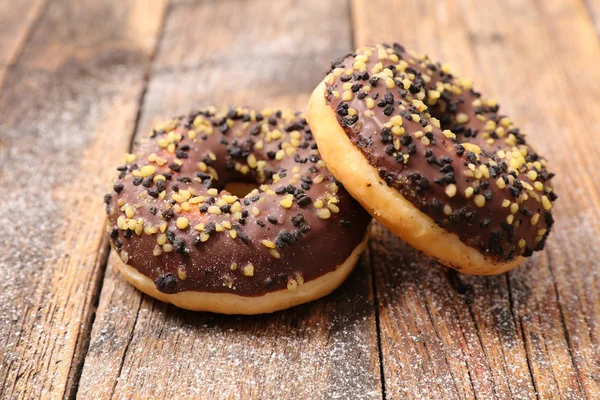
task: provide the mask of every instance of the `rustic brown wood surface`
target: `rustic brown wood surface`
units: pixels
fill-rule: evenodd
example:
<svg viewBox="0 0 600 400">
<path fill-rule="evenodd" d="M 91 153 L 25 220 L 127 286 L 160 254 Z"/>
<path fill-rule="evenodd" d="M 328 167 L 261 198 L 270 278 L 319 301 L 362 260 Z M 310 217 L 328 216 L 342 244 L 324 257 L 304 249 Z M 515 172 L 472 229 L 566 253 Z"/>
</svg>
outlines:
<svg viewBox="0 0 600 400">
<path fill-rule="evenodd" d="M 0 3 L 0 191 L 0 225 L 4 228 L 0 257 L 0 398 L 325 398 L 600 399 L 600 283 L 597 257 L 600 253 L 600 144 L 600 78 L 599 3 L 595 0 L 281 0 L 129 0 L 26 0 Z M 451 272 L 413 250 L 376 223 L 370 247 L 347 282 L 331 296 L 284 312 L 258 317 L 228 317 L 182 311 L 139 294 L 118 275 L 105 238 L 102 196 L 133 137 L 145 135 L 155 122 L 211 103 L 304 108 L 311 90 L 334 59 L 361 44 L 396 41 L 451 64 L 457 73 L 472 77 L 477 87 L 498 99 L 506 113 L 516 120 L 557 171 L 556 226 L 546 250 L 510 273 L 494 277 L 472 277 Z"/>
</svg>

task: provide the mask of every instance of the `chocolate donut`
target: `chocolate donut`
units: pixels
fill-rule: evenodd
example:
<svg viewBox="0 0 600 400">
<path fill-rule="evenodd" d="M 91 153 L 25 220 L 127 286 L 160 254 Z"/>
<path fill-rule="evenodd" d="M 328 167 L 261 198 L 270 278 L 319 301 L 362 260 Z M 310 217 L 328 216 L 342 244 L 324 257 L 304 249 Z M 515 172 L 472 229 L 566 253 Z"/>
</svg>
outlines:
<svg viewBox="0 0 600 400">
<path fill-rule="evenodd" d="M 553 174 L 547 170 L 547 162 L 526 143 L 524 135 L 509 118 L 499 113 L 498 104 L 473 90 L 471 82 L 454 76 L 448 67 L 408 51 L 396 44 L 363 47 L 333 63 L 328 74 L 312 95 L 307 116 L 324 159 L 332 173 L 372 215 L 411 245 L 455 269 L 471 274 L 493 274 L 508 270 L 536 251 L 542 250 L 554 221 L 551 211 L 556 196 L 550 183 Z"/>
<path fill-rule="evenodd" d="M 119 268 L 128 281 L 147 294 L 183 308 L 231 314 L 252 314 L 276 311 L 318 298 L 334 290 L 350 273 L 366 244 L 370 216 L 344 189 L 327 170 L 305 119 L 290 110 L 256 112 L 245 108 L 232 108 L 224 111 L 208 108 L 182 117 L 178 117 L 156 127 L 149 137 L 137 142 L 133 154 L 127 154 L 111 193 L 105 195 L 108 217 L 108 231 L 113 249 L 120 255 Z M 224 189 L 231 182 L 244 182 L 257 186 L 247 194 L 239 197 Z"/>
</svg>

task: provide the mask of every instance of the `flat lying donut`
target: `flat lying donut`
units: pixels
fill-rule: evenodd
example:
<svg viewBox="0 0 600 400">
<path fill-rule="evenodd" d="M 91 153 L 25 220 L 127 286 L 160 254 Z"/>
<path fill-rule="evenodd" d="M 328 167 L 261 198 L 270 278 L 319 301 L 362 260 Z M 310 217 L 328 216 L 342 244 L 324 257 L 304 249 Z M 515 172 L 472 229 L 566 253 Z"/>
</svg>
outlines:
<svg viewBox="0 0 600 400">
<path fill-rule="evenodd" d="M 341 186 L 326 169 L 305 119 L 289 110 L 257 112 L 240 108 L 220 112 L 210 108 L 182 117 L 178 117 L 155 128 L 150 137 L 137 144 L 133 154 L 128 154 L 112 192 L 105 196 L 108 215 L 108 230 L 113 248 L 121 256 L 120 271 L 130 283 L 151 296 L 186 309 L 231 314 L 257 314 L 280 310 L 324 296 L 340 285 L 350 273 L 366 245 L 370 216 Z M 223 190 L 228 182 L 249 182 L 259 186 L 242 198 Z"/>
<path fill-rule="evenodd" d="M 372 215 L 408 243 L 448 266 L 465 273 L 486 275 L 504 272 L 543 248 L 553 223 L 551 209 L 556 196 L 549 182 L 553 175 L 547 169 L 547 162 L 526 144 L 524 136 L 509 118 L 499 114 L 496 102 L 482 97 L 472 89 L 469 81 L 454 77 L 448 67 L 430 61 L 427 57 L 409 53 L 398 44 L 391 47 L 386 45 L 366 46 L 333 63 L 331 71 L 312 94 L 307 117 L 324 160 L 333 174 Z"/>
</svg>

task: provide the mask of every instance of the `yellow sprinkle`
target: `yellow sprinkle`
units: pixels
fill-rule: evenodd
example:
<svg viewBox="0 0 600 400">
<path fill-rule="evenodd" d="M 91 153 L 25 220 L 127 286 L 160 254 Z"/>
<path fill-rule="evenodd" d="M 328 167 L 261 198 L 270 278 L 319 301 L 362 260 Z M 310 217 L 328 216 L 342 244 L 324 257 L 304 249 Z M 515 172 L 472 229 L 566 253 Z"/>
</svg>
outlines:
<svg viewBox="0 0 600 400">
<path fill-rule="evenodd" d="M 527 176 L 531 181 L 535 181 L 536 180 L 538 175 L 536 171 L 535 170 L 530 170 L 527 174 Z"/>
<path fill-rule="evenodd" d="M 135 216 L 135 211 L 133 207 L 129 206 L 128 205 L 125 209 L 125 213 L 128 218 L 133 218 L 134 214 Z"/>
<path fill-rule="evenodd" d="M 506 217 L 506 221 L 510 226 L 514 221 L 514 215 L 511 214 Z"/>
<path fill-rule="evenodd" d="M 293 201 L 292 196 L 286 196 L 285 198 L 280 201 L 280 205 L 285 208 L 290 208 L 292 205 Z"/>
<path fill-rule="evenodd" d="M 460 124 L 463 124 L 468 122 L 469 121 L 469 117 L 464 113 L 458 113 L 456 117 L 456 122 Z"/>
<path fill-rule="evenodd" d="M 185 217 L 179 217 L 176 222 L 176 226 L 180 229 L 182 230 L 187 228 L 189 226 L 189 222 L 187 218 Z"/>
<path fill-rule="evenodd" d="M 491 178 L 490 177 L 489 171 L 488 167 L 484 164 L 482 164 L 479 166 L 479 170 L 481 171 L 483 177 L 487 179 Z"/>
<path fill-rule="evenodd" d="M 506 184 L 503 178 L 501 177 L 497 179 L 496 184 L 498 187 L 498 188 L 502 189 L 506 188 Z"/>
<path fill-rule="evenodd" d="M 183 269 L 179 268 L 178 271 L 178 276 L 180 280 L 184 280 L 188 277 L 187 276 L 185 272 Z"/>
<path fill-rule="evenodd" d="M 213 205 L 208 207 L 208 213 L 211 214 L 216 215 L 220 215 L 222 212 L 220 208 L 216 206 Z"/>
<path fill-rule="evenodd" d="M 287 282 L 287 289 L 292 291 L 297 289 L 298 285 L 298 284 L 295 279 L 289 278 Z"/>
<path fill-rule="evenodd" d="M 353 96 L 353 93 L 350 91 L 344 91 L 342 95 L 342 99 L 345 101 L 349 101 L 352 100 Z"/>
<path fill-rule="evenodd" d="M 480 154 L 481 152 L 481 148 L 478 146 L 474 144 L 470 143 L 462 143 L 462 145 L 465 149 L 466 151 L 475 153 L 476 154 Z"/>
<path fill-rule="evenodd" d="M 451 198 L 455 196 L 457 192 L 457 188 L 455 184 L 450 184 L 446 187 L 445 191 L 446 195 Z"/>
<path fill-rule="evenodd" d="M 254 154 L 250 154 L 247 158 L 248 166 L 253 169 L 257 167 L 257 162 L 256 158 Z"/>
<path fill-rule="evenodd" d="M 254 266 L 251 264 L 247 264 L 247 265 L 243 267 L 243 274 L 246 276 L 253 276 L 254 274 Z"/>
<path fill-rule="evenodd" d="M 447 130 L 443 130 L 443 132 L 442 132 L 445 137 L 449 139 L 456 139 L 456 135 L 452 132 L 451 131 L 446 129 Z"/>
<path fill-rule="evenodd" d="M 552 204 L 548 198 L 549 197 L 545 196 L 546 195 L 542 196 L 542 203 L 543 207 L 545 210 L 549 210 L 552 208 Z"/>
<path fill-rule="evenodd" d="M 365 62 L 358 60 L 360 61 L 355 61 L 353 64 L 353 68 L 356 70 L 360 71 L 364 71 L 366 70 L 366 66 Z"/>
<path fill-rule="evenodd" d="M 322 208 L 317 210 L 317 216 L 322 219 L 326 219 L 330 218 L 331 214 L 331 211 L 327 208 Z"/>
<path fill-rule="evenodd" d="M 278 259 L 282 257 L 281 256 L 279 252 L 275 249 L 271 249 L 270 252 L 271 256 Z"/>
<path fill-rule="evenodd" d="M 439 99 L 441 95 L 440 92 L 439 92 L 435 90 L 429 90 L 428 93 L 429 98 L 433 99 L 434 100 Z"/>
<path fill-rule="evenodd" d="M 467 187 L 469 188 L 465 189 L 465 197 L 468 199 L 473 196 L 474 192 L 474 191 L 473 187 Z"/>
<path fill-rule="evenodd" d="M 167 236 L 164 233 L 157 236 L 157 241 L 158 245 L 162 245 L 166 244 L 167 240 Z"/>
<path fill-rule="evenodd" d="M 452 207 L 450 205 L 446 204 L 443 209 L 444 214 L 448 216 L 450 216 L 452 213 Z"/>
<path fill-rule="evenodd" d="M 477 206 L 481 208 L 485 206 L 486 201 L 483 195 L 479 194 L 474 197 L 474 201 Z"/>
<path fill-rule="evenodd" d="M 135 155 L 130 153 L 126 153 L 125 158 L 125 163 L 127 164 L 131 164 L 136 161 L 136 157 Z"/>
<path fill-rule="evenodd" d="M 262 240 L 261 242 L 263 246 L 267 247 L 268 248 L 273 249 L 277 246 L 272 241 L 268 240 Z"/>
<path fill-rule="evenodd" d="M 146 165 L 148 166 L 143 166 L 140 170 L 140 172 L 141 176 L 146 177 L 147 177 L 154 174 L 156 169 L 155 167 L 151 165 Z"/>
<path fill-rule="evenodd" d="M 387 88 L 391 89 L 395 87 L 395 83 L 393 79 L 389 77 L 386 77 L 385 81 Z"/>
<path fill-rule="evenodd" d="M 524 248 L 526 245 L 526 241 L 524 239 L 520 239 L 518 243 L 519 248 Z"/>
<path fill-rule="evenodd" d="M 502 207 L 507 208 L 511 205 L 511 204 L 510 200 L 506 199 L 504 199 L 502 203 Z"/>
<path fill-rule="evenodd" d="M 371 109 L 375 107 L 375 102 L 371 97 L 367 97 L 365 101 L 368 108 Z"/>
<path fill-rule="evenodd" d="M 390 118 L 390 122 L 392 125 L 393 126 L 401 126 L 403 123 L 402 117 L 397 115 Z"/>
<path fill-rule="evenodd" d="M 519 208 L 519 207 L 518 203 L 512 203 L 511 206 L 511 212 L 512 214 L 516 214 L 518 212 Z"/>
<path fill-rule="evenodd" d="M 540 216 L 539 214 L 535 214 L 531 219 L 531 224 L 535 226 L 539 221 Z"/>
</svg>

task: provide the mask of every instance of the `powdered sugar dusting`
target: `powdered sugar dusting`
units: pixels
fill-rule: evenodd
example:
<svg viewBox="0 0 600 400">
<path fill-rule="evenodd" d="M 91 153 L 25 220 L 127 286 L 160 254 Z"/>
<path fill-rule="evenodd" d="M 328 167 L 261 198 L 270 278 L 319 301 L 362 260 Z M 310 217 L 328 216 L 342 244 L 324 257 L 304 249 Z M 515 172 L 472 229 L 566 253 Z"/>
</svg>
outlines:
<svg viewBox="0 0 600 400">
<path fill-rule="evenodd" d="M 78 393 L 84 397 L 100 390 L 113 391 L 116 398 L 135 392 L 143 396 L 223 398 L 288 398 L 375 399 L 381 396 L 373 301 L 369 297 L 369 270 L 360 265 L 347 282 L 335 293 L 319 301 L 270 315 L 252 316 L 223 316 L 182 311 L 144 297 L 133 332 L 112 322 L 131 314 L 118 304 L 138 302 L 140 294 L 111 269 L 107 274 L 105 288 L 110 286 L 112 300 L 103 299 L 98 310 L 98 326 L 103 326 L 102 330 L 94 330 Z M 132 337 L 120 373 L 118 369 L 120 353 Z"/>
<path fill-rule="evenodd" d="M 0 190 L 3 196 L 0 206 L 0 223 L 4 240 L 0 246 L 0 376 L 4 377 L 6 386 L 3 396 L 59 396 L 64 393 L 78 337 L 91 294 L 100 238 L 104 218 L 101 199 L 106 187 L 108 172 L 99 161 L 99 157 L 115 162 L 128 142 L 126 136 L 122 137 L 122 151 L 113 141 L 112 148 L 94 153 L 92 149 L 97 144 L 98 129 L 114 110 L 112 105 L 124 101 L 136 101 L 136 97 L 119 89 L 124 85 L 139 85 L 140 73 L 127 65 L 114 64 L 108 72 L 115 78 L 107 81 L 95 70 L 83 71 L 74 63 L 57 72 L 24 72 L 16 69 L 4 86 L 0 103 Z"/>
</svg>

